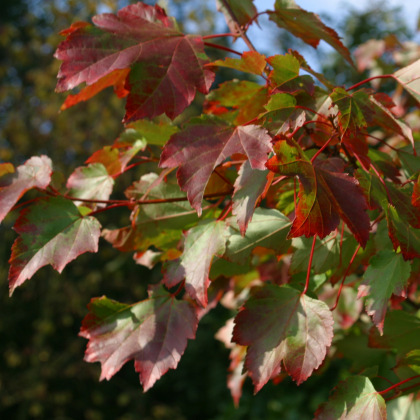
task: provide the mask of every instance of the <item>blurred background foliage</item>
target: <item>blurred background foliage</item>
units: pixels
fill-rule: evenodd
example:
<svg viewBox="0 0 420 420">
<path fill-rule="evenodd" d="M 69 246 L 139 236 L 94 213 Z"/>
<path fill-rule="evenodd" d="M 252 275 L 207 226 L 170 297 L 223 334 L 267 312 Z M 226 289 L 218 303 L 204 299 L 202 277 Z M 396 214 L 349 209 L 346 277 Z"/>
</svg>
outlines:
<svg viewBox="0 0 420 420">
<path fill-rule="evenodd" d="M 129 303 L 145 298 L 147 284 L 159 280 L 159 266 L 151 271 L 134 263 L 131 255 L 120 253 L 102 240 L 99 255 L 82 255 L 59 275 L 50 268 L 43 268 L 33 279 L 17 290 L 12 298 L 8 297 L 7 264 L 14 235 L 10 228 L 14 220 L 9 216 L 1 226 L 0 259 L 0 276 L 2 280 L 0 291 L 0 418 L 17 420 L 32 419 L 81 419 L 92 420 L 169 419 L 310 419 L 317 406 L 327 398 L 329 390 L 343 375 L 351 361 L 345 360 L 325 365 L 320 372 L 298 388 L 288 377 L 276 385 L 270 384 L 253 397 L 251 385 L 247 380 L 239 408 L 235 409 L 226 384 L 228 352 L 213 336 L 231 315 L 228 310 L 218 307 L 201 320 L 196 341 L 190 342 L 177 370 L 168 372 L 148 393 L 143 394 L 131 362 L 109 382 L 99 382 L 100 365 L 82 362 L 86 341 L 77 335 L 90 298 L 103 295 Z M 58 63 L 52 55 L 61 39 L 59 32 L 79 20 L 88 20 L 97 13 L 116 10 L 126 5 L 129 1 L 67 0 L 2 0 L 0 19 L 0 162 L 9 161 L 19 165 L 32 155 L 46 154 L 52 158 L 56 170 L 62 171 L 66 177 L 95 151 L 104 145 L 111 144 L 122 130 L 123 103 L 107 90 L 87 102 L 60 113 L 59 109 L 66 95 L 54 93 Z M 413 36 L 397 10 L 387 8 L 383 3 L 374 3 L 370 9 L 360 13 L 350 7 L 339 19 L 325 16 L 324 21 L 338 30 L 346 45 L 352 49 L 369 38 L 381 39 L 392 33 L 404 41 Z M 227 31 L 222 16 L 216 17 L 214 1 L 198 2 L 190 0 L 168 0 L 161 3 L 186 31 L 204 34 Z M 360 80 L 362 76 L 348 66 L 334 53 L 319 52 L 325 74 L 340 83 Z M 309 49 L 284 32 L 273 40 L 267 53 L 282 53 L 291 47 L 304 53 Z M 117 212 L 108 216 L 107 222 L 122 217 Z M 223 80 L 223 74 L 218 76 L 219 83 Z"/>
</svg>

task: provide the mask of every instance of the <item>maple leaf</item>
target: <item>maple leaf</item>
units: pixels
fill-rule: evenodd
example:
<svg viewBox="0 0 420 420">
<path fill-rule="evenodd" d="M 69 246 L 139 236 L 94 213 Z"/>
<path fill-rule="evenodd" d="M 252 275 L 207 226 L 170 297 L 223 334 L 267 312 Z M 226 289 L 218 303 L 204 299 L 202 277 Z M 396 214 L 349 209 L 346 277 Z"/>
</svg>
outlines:
<svg viewBox="0 0 420 420">
<path fill-rule="evenodd" d="M 163 146 L 169 139 L 172 135 L 178 131 L 178 128 L 174 125 L 162 122 L 158 123 L 144 119 L 126 125 L 126 129 L 118 139 L 115 145 L 135 144 L 140 140 L 148 144 Z"/>
<path fill-rule="evenodd" d="M 124 304 L 104 297 L 92 299 L 88 307 L 90 312 L 83 321 L 79 335 L 89 340 L 85 356 L 85 362 L 101 362 L 101 375 L 100 380 L 109 379 L 127 362 L 133 359 L 136 372 L 140 374 L 140 380 L 145 391 L 151 388 L 157 380 L 170 369 L 175 369 L 186 347 L 188 339 L 194 339 L 198 323 L 196 314 L 192 305 L 185 301 L 178 301 L 161 287 L 149 290 L 149 298 L 132 305 Z"/>
<path fill-rule="evenodd" d="M 287 251 L 291 243 L 286 239 L 290 224 L 290 220 L 284 215 L 276 209 L 266 209 L 261 207 L 256 209 L 252 220 L 249 224 L 245 235 L 241 234 L 232 222 L 230 229 L 230 235 L 228 239 L 227 247 L 225 256 L 228 260 L 242 264 L 246 262 L 254 248 L 258 246 L 275 250 L 279 254 Z"/>
<path fill-rule="evenodd" d="M 319 45 L 320 40 L 324 40 L 339 52 L 349 63 L 354 65 L 348 50 L 342 43 L 336 32 L 322 23 L 322 22 L 316 14 L 303 10 L 296 4 L 294 0 L 276 0 L 274 13 L 270 13 L 269 18 L 279 26 L 287 30 L 295 36 L 300 38 L 305 42 L 315 48 Z"/>
<path fill-rule="evenodd" d="M 287 142 L 283 140 L 276 144 L 275 149 L 276 155 L 267 162 L 267 168 L 278 173 L 290 176 L 297 175 L 299 179 L 299 201 L 296 208 L 296 215 L 289 233 L 289 238 L 304 235 L 308 237 L 316 235 L 323 238 L 333 231 L 338 225 L 341 217 L 353 233 L 360 244 L 364 247 L 368 239 L 370 227 L 369 217 L 366 213 L 367 205 L 357 180 L 344 173 L 344 162 L 337 158 L 332 158 L 325 160 L 315 160 L 313 165 L 294 141 Z"/>
<path fill-rule="evenodd" d="M 238 32 L 237 24 L 238 24 L 242 27 L 246 25 L 253 18 L 257 15 L 257 10 L 253 3 L 253 0 L 226 0 L 222 2 L 221 0 L 216 0 L 216 4 L 217 10 L 223 13 L 229 28 L 233 34 Z"/>
<path fill-rule="evenodd" d="M 211 263 L 215 255 L 222 255 L 225 251 L 225 245 L 227 237 L 227 231 L 225 223 L 221 221 L 205 220 L 189 230 L 186 234 L 183 253 L 180 258 L 175 267 L 167 271 L 164 278 L 164 282 L 168 287 L 172 287 L 181 281 L 185 278 L 185 289 L 188 294 L 200 304 L 206 308 L 208 300 L 207 295 L 207 290 L 210 283 L 209 274 Z"/>
<path fill-rule="evenodd" d="M 244 235 L 246 231 L 249 222 L 252 218 L 256 204 L 263 193 L 267 185 L 267 179 L 268 171 L 263 171 L 252 169 L 248 160 L 241 167 L 238 172 L 238 176 L 235 181 L 234 188 L 232 212 L 236 216 L 238 225 L 240 229 L 241 234 Z"/>
<path fill-rule="evenodd" d="M 102 163 L 93 163 L 85 167 L 79 167 L 69 177 L 66 185 L 69 190 L 68 194 L 71 196 L 82 199 L 104 200 L 108 200 L 112 191 L 114 183 L 113 177 L 109 175 L 107 170 Z M 104 203 L 97 203 L 96 206 L 100 208 L 107 205 Z M 74 204 L 79 205 L 80 201 L 75 201 Z"/>
<path fill-rule="evenodd" d="M 164 113 L 173 119 L 183 111 L 194 99 L 196 90 L 206 94 L 214 79 L 214 73 L 204 65 L 209 62 L 204 52 L 204 45 L 201 37 L 193 36 L 186 36 L 177 30 L 173 20 L 167 17 L 163 9 L 158 6 L 150 6 L 140 2 L 121 9 L 117 14 L 104 14 L 93 17 L 94 26 L 89 24 L 79 25 L 72 30 L 62 33 L 68 37 L 59 46 L 55 54 L 56 58 L 63 61 L 58 75 L 57 92 L 65 91 L 85 82 L 89 87 L 116 70 L 131 69 L 125 83 L 125 87 L 129 92 L 127 99 L 125 122 L 146 117 L 150 118 Z"/>
<path fill-rule="evenodd" d="M 387 403 L 387 410 L 388 420 L 408 420 L 415 419 L 420 417 L 420 400 L 417 399 L 416 393 L 410 393 L 412 394 L 402 396 L 398 398 L 392 400 Z"/>
<path fill-rule="evenodd" d="M 339 273 L 339 268 L 343 267 L 347 268 L 358 242 L 350 235 L 346 233 L 342 236 L 334 233 L 321 240 L 317 238 L 313 254 L 312 264 L 311 268 L 315 274 L 325 273 L 329 270 Z M 304 272 L 308 265 L 313 241 L 307 238 L 300 237 L 293 239 L 292 244 L 295 249 L 293 254 L 289 271 L 292 275 L 300 272 Z"/>
<path fill-rule="evenodd" d="M 52 172 L 52 163 L 49 157 L 43 155 L 39 157 L 33 157 L 28 160 L 22 165 L 18 166 L 15 171 L 12 165 L 8 164 L 2 164 L 2 170 L 0 174 L 1 177 L 0 182 L 0 223 L 26 191 L 35 188 L 45 189 L 50 184 Z"/>
<path fill-rule="evenodd" d="M 215 336 L 219 340 L 224 344 L 227 349 L 230 349 L 230 355 L 229 357 L 231 361 L 229 367 L 229 374 L 227 380 L 227 385 L 230 390 L 235 407 L 238 408 L 241 395 L 242 395 L 242 388 L 246 378 L 246 373 L 243 373 L 244 360 L 246 353 L 246 347 L 237 345 L 231 342 L 231 339 L 234 326 L 234 319 L 230 318 L 223 327 L 219 329 Z"/>
<path fill-rule="evenodd" d="M 78 209 L 71 201 L 58 197 L 37 200 L 32 206 L 22 211 L 14 226 L 14 230 L 19 234 L 12 247 L 12 253 L 10 259 L 9 282 L 10 294 L 24 282 L 32 277 L 37 270 L 48 264 L 61 273 L 67 264 L 85 252 L 97 252 L 100 233 L 100 224 L 93 216 L 81 216 Z"/>
<path fill-rule="evenodd" d="M 366 312 L 371 316 L 374 323 L 382 335 L 385 317 L 389 300 L 393 294 L 397 296 L 405 296 L 405 291 L 411 271 L 411 264 L 403 260 L 401 255 L 391 251 L 385 250 L 372 257 L 369 262 L 369 265 L 364 274 L 363 278 L 363 282 L 358 289 L 358 297 L 367 296 L 366 303 Z"/>
<path fill-rule="evenodd" d="M 248 346 L 245 362 L 245 366 L 254 384 L 255 392 L 259 391 L 270 378 L 279 374 L 281 370 L 281 361 L 291 377 L 299 384 L 306 380 L 320 365 L 325 357 L 327 349 L 331 344 L 333 333 L 333 320 L 331 312 L 325 303 L 311 298 L 288 286 L 279 287 L 271 284 L 267 284 L 262 287 L 253 289 L 251 297 L 245 304 L 236 317 L 233 335 L 233 341 L 241 345 Z"/>
<path fill-rule="evenodd" d="M 262 74 L 266 66 L 266 60 L 264 55 L 262 55 L 255 51 L 248 51 L 243 53 L 240 59 L 228 57 L 223 60 L 216 60 L 210 64 L 220 67 L 224 67 L 234 69 L 240 71 L 258 75 Z"/>
<path fill-rule="evenodd" d="M 398 210 L 392 205 L 390 204 L 384 208 L 387 220 L 389 234 L 395 250 L 400 249 L 405 260 L 409 260 L 417 258 L 420 258 L 420 229 L 417 229 L 407 223 L 407 219 L 401 217 L 403 215 L 399 206 Z"/>
<path fill-rule="evenodd" d="M 248 81 L 231 80 L 223 83 L 216 89 L 212 90 L 207 97 L 207 106 L 206 113 L 212 113 L 228 121 L 232 121 L 236 125 L 240 125 L 245 124 L 257 117 L 264 111 L 264 106 L 267 102 L 268 98 L 268 89 L 256 83 Z M 228 111 L 225 107 L 230 107 L 234 109 L 233 113 Z"/>
<path fill-rule="evenodd" d="M 393 74 L 394 78 L 420 103 L 420 59 L 417 60 L 404 68 L 402 68 Z"/>
<path fill-rule="evenodd" d="M 365 89 L 358 90 L 350 94 L 344 89 L 339 87 L 334 89 L 330 96 L 333 103 L 338 107 L 339 113 L 338 118 L 343 136 L 347 129 L 362 128 L 375 126 L 379 126 L 386 131 L 390 131 L 398 134 L 402 136 L 410 142 L 414 146 L 413 134 L 410 128 L 404 123 L 396 119 L 385 105 L 389 101 L 379 94 L 373 95 Z"/>
<path fill-rule="evenodd" d="M 379 335 L 379 331 L 375 328 L 371 328 L 369 335 L 369 347 L 391 349 L 395 349 L 398 355 L 404 356 L 412 350 L 420 348 L 420 320 L 418 315 L 399 310 L 393 310 L 388 313 L 386 319 L 386 323 L 384 324 L 383 335 Z"/>
<path fill-rule="evenodd" d="M 178 182 L 182 190 L 186 192 L 192 207 L 201 215 L 201 203 L 206 186 L 213 170 L 227 158 L 235 153 L 246 154 L 253 169 L 264 170 L 267 159 L 267 154 L 272 150 L 270 137 L 264 128 L 254 125 L 233 127 L 220 120 L 207 117 L 196 119 L 183 130 L 173 135 L 162 151 L 159 167 L 172 168 L 179 166 L 177 173 Z"/>
<path fill-rule="evenodd" d="M 386 408 L 385 401 L 381 395 L 374 388 L 369 378 L 360 375 L 351 377 L 346 380 L 339 383 L 329 401 L 319 407 L 315 414 L 314 420 L 386 420 Z"/>
<path fill-rule="evenodd" d="M 414 184 L 412 198 L 411 202 L 414 207 L 419 208 L 420 208 L 420 174 L 419 174 L 417 179 Z"/>
<path fill-rule="evenodd" d="M 114 86 L 114 91 L 119 98 L 122 98 L 128 95 L 130 93 L 124 88 L 124 84 L 129 72 L 129 69 L 124 69 L 118 70 L 118 69 L 111 72 L 97 81 L 93 84 L 82 89 L 78 94 L 73 95 L 69 94 L 60 109 L 62 111 L 71 107 L 83 101 L 86 101 L 90 99 L 98 93 L 108 87 Z"/>
</svg>

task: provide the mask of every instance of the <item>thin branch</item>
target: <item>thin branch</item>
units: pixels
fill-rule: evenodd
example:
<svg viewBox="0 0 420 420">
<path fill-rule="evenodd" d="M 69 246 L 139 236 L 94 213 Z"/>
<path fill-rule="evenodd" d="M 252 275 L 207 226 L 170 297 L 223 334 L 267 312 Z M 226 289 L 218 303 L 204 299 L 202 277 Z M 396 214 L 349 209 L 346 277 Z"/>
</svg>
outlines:
<svg viewBox="0 0 420 420">
<path fill-rule="evenodd" d="M 336 308 L 338 304 L 339 300 L 345 280 L 356 257 L 358 252 L 361 247 L 361 245 L 359 244 L 354 253 L 345 272 L 339 288 L 337 296 L 336 301 L 333 307 L 330 308 L 330 311 L 334 311 Z"/>
<path fill-rule="evenodd" d="M 316 153 L 311 159 L 311 163 L 315 162 L 314 161 L 325 148 L 327 147 L 334 137 L 334 133 Z"/>
<path fill-rule="evenodd" d="M 315 247 L 317 235 L 315 234 L 313 238 L 312 246 L 311 249 L 310 256 L 308 264 L 306 280 L 305 286 L 303 292 L 302 290 L 302 295 L 305 295 L 308 289 L 309 285 L 310 278 L 310 274 Z"/>
<path fill-rule="evenodd" d="M 204 45 L 214 48 L 226 51 L 237 55 L 242 56 L 242 53 L 239 52 L 227 47 L 217 44 L 208 42 L 204 42 Z M 209 64 L 207 64 L 207 66 L 211 65 L 211 63 Z"/>
<path fill-rule="evenodd" d="M 346 89 L 346 91 L 352 90 L 356 88 L 373 80 L 377 79 L 381 79 L 390 78 L 394 79 L 396 78 L 392 75 L 377 75 L 379 76 L 374 76 L 357 83 L 354 85 Z"/>
<path fill-rule="evenodd" d="M 420 377 L 420 375 L 416 375 L 409 378 L 399 382 L 382 391 L 378 392 L 379 395 L 382 395 L 387 393 L 405 383 L 418 378 Z"/>
<path fill-rule="evenodd" d="M 239 36 L 238 34 L 230 33 L 220 33 L 222 34 L 218 34 L 208 35 L 202 36 L 202 39 L 205 40 L 217 38 L 224 37 L 231 37 L 238 38 Z"/>
<path fill-rule="evenodd" d="M 235 23 L 236 24 L 236 28 L 238 31 L 241 37 L 244 41 L 245 43 L 251 51 L 257 51 L 256 49 L 246 34 L 241 27 L 236 16 L 234 12 L 227 1 L 228 0 L 221 0 L 221 1 L 228 12 L 230 16 Z"/>
</svg>

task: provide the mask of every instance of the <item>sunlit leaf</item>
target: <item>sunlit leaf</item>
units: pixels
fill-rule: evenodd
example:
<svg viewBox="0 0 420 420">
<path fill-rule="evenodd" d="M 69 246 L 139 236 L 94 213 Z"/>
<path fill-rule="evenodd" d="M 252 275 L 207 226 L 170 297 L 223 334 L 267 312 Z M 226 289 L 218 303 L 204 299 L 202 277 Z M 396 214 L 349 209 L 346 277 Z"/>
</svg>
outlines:
<svg viewBox="0 0 420 420">
<path fill-rule="evenodd" d="M 185 301 L 179 301 L 160 287 L 149 292 L 149 299 L 131 305 L 119 303 L 104 296 L 92 299 L 88 307 L 90 312 L 83 321 L 80 335 L 89 340 L 85 356 L 86 362 L 101 362 L 101 379 L 109 379 L 120 370 L 123 365 L 130 360 L 134 360 L 134 368 L 140 375 L 140 380 L 145 391 L 151 388 L 157 380 L 170 369 L 175 369 L 187 345 L 187 339 L 194 339 L 198 323 L 195 311 L 191 304 Z"/>
<path fill-rule="evenodd" d="M 77 208 L 71 201 L 58 197 L 39 200 L 32 206 L 22 211 L 14 226 L 14 230 L 18 233 L 19 237 L 14 241 L 10 261 L 9 281 L 10 295 L 14 289 L 30 278 L 42 267 L 49 264 L 56 270 L 61 273 L 67 264 L 85 252 L 97 252 L 100 233 L 100 224 L 93 216 L 81 216 Z"/>
<path fill-rule="evenodd" d="M 235 319 L 235 327 L 233 333 L 233 341 L 241 345 L 248 346 L 245 362 L 245 368 L 253 380 L 255 392 L 259 391 L 269 379 L 280 373 L 282 361 L 290 376 L 299 384 L 306 380 L 323 361 L 333 336 L 333 319 L 329 308 L 322 302 L 301 294 L 298 290 L 285 286 L 280 287 L 268 284 L 254 290 L 251 297 L 237 315 Z"/>
<path fill-rule="evenodd" d="M 15 169 L 9 164 L 2 164 L 2 177 L 0 180 L 0 223 L 16 203 L 23 195 L 27 191 L 33 188 L 37 188 L 44 189 L 50 184 L 52 171 L 52 161 L 46 156 L 33 157 L 28 160 L 22 165 Z"/>
</svg>

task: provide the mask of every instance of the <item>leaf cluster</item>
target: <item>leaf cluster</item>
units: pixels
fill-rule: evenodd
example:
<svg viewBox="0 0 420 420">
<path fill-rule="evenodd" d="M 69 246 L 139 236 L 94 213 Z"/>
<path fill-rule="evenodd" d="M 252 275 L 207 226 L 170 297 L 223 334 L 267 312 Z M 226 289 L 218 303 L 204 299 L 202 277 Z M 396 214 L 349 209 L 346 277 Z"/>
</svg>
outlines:
<svg viewBox="0 0 420 420">
<path fill-rule="evenodd" d="M 60 272 L 81 253 L 97 252 L 100 236 L 121 252 L 130 252 L 138 264 L 151 268 L 158 264 L 162 272 L 160 284 L 150 285 L 148 299 L 125 304 L 104 296 L 92 299 L 79 334 L 88 340 L 85 361 L 101 363 L 101 379 L 109 379 L 132 359 L 145 392 L 168 370 L 176 368 L 189 340 L 194 339 L 202 317 L 220 303 L 232 311 L 233 318 L 217 336 L 232 350 L 228 386 L 237 405 L 246 376 L 250 376 L 256 393 L 267 383 L 289 375 L 298 385 L 314 374 L 322 374 L 322 365 L 337 357 L 346 357 L 356 335 L 369 335 L 364 353 L 383 348 L 393 361 L 392 370 L 363 356 L 315 413 L 315 419 L 351 418 L 382 419 L 386 417 L 385 395 L 411 394 L 419 390 L 418 321 L 420 257 L 419 145 L 420 59 L 415 57 L 392 72 L 347 87 L 335 85 L 311 68 L 297 51 L 266 57 L 255 50 L 246 32 L 259 18 L 252 1 L 223 0 L 218 2 L 231 33 L 206 36 L 184 34 L 161 7 L 138 3 L 123 8 L 116 14 L 96 15 L 91 23 L 77 22 L 60 34 L 65 37 L 54 54 L 61 62 L 56 91 L 63 92 L 78 87 L 79 91 L 66 97 L 62 111 L 90 98 L 108 87 L 126 101 L 123 133 L 112 143 L 101 147 L 62 184 L 47 156 L 32 157 L 17 168 L 11 163 L 0 163 L 0 222 L 13 210 L 20 210 L 14 228 L 18 236 L 12 247 L 9 276 L 10 294 L 46 264 Z M 325 40 L 353 66 L 353 58 L 338 36 L 315 15 L 302 9 L 292 0 L 277 0 L 273 10 L 265 11 L 273 22 L 313 47 Z M 241 53 L 208 40 L 215 37 L 243 38 L 249 50 Z M 126 226 L 101 226 L 101 213 L 124 210 Z M 389 78 L 396 84 L 392 95 L 363 86 Z M 238 77 L 213 86 L 219 68 L 232 69 Z M 124 190 L 125 198 L 113 198 L 129 173 L 136 172 L 138 180 Z M 235 55 L 211 62 L 206 52 L 212 47 Z M 359 68 L 377 57 L 366 51 L 355 55 Z M 379 392 L 382 376 L 394 384 Z M 190 118 L 188 112 L 191 107 L 201 107 L 201 114 Z M 22 199 L 28 190 L 38 191 L 34 199 Z M 411 395 L 407 402 L 414 411 L 415 398 Z M 397 54 L 405 46 L 393 44 Z M 206 97 L 200 106 L 197 96 Z"/>
</svg>

